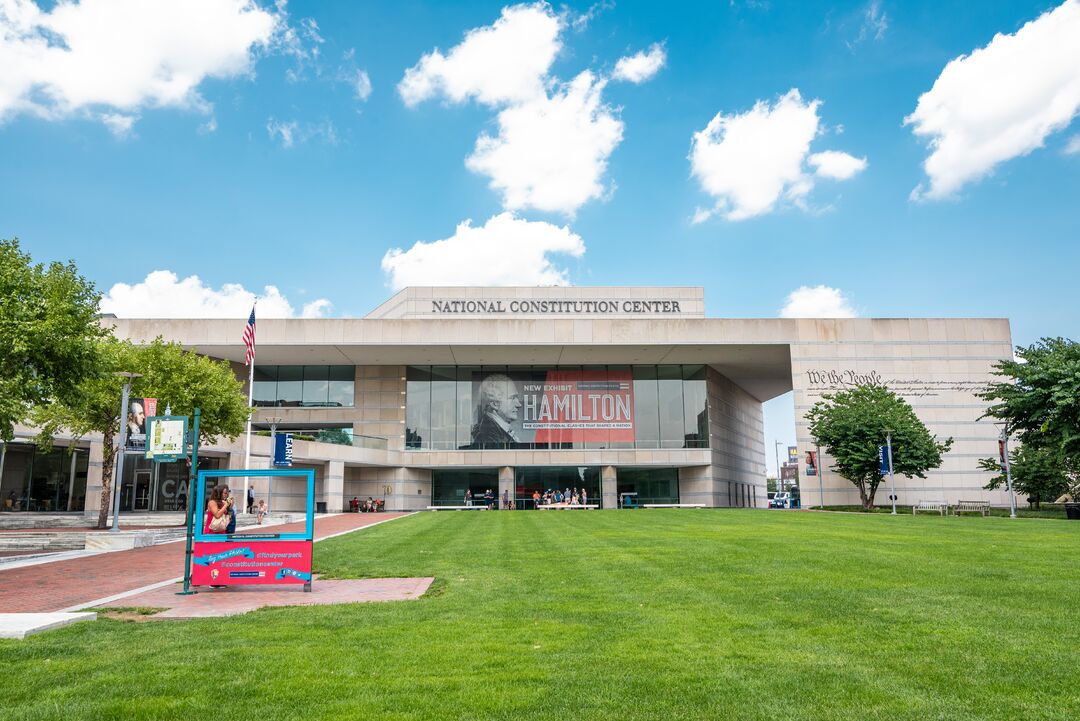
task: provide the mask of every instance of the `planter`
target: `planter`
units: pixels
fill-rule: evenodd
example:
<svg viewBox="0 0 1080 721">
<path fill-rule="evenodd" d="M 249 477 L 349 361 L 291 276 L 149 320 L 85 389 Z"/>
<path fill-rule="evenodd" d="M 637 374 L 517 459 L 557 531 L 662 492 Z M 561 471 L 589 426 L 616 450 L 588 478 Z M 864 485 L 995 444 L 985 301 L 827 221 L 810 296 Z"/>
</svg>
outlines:
<svg viewBox="0 0 1080 721">
<path fill-rule="evenodd" d="M 1065 503 L 1064 505 L 1067 519 L 1072 520 L 1080 520 L 1080 503 Z"/>
</svg>

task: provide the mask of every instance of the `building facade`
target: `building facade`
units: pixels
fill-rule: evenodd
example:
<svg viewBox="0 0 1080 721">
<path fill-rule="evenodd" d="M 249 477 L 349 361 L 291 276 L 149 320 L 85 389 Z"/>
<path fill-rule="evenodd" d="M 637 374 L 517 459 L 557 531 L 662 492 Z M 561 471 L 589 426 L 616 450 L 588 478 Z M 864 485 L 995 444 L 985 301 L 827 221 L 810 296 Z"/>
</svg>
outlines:
<svg viewBox="0 0 1080 721">
<path fill-rule="evenodd" d="M 820 476 L 806 476 L 807 451 L 814 450 L 804 415 L 823 394 L 860 384 L 882 383 L 906 398 L 935 435 L 955 438 L 943 466 L 922 479 L 896 478 L 899 501 L 986 499 L 999 506 L 1009 503 L 1004 493 L 983 491 L 988 478 L 976 460 L 996 453 L 997 428 L 980 417 L 986 406 L 975 395 L 991 378 L 993 364 L 1013 353 L 1009 325 L 1004 319 L 707 319 L 702 288 L 406 288 L 361 319 L 260 320 L 253 394 L 255 408 L 252 467 L 268 467 L 271 453 L 270 427 L 294 433 L 294 462 L 316 469 L 318 498 L 332 511 L 346 508 L 351 497 L 383 499 L 388 509 L 422 509 L 432 505 L 462 505 L 466 492 L 513 496 L 518 508 L 531 506 L 533 492 L 556 488 L 585 488 L 591 501 L 615 508 L 621 494 L 630 493 L 640 503 L 695 503 L 725 507 L 765 507 L 767 497 L 762 402 L 793 390 L 804 504 L 857 504 L 856 488 L 831 472 L 825 455 Z M 212 357 L 229 359 L 246 383 L 241 320 L 126 320 L 112 320 L 117 336 L 143 342 L 161 336 Z M 52 482 L 24 472 L 26 504 L 51 492 L 52 506 L 95 508 L 100 488 L 100 444 L 91 439 L 80 444 L 86 461 L 60 462 Z M 126 468 L 122 504 L 133 510 L 171 510 L 187 488 L 179 472 L 137 459 Z M 242 468 L 244 438 L 205 449 L 207 467 Z M 283 484 L 271 489 L 256 478 L 255 489 L 279 511 L 298 507 L 302 493 Z M 5 468 L 0 495 L 22 482 Z"/>
</svg>

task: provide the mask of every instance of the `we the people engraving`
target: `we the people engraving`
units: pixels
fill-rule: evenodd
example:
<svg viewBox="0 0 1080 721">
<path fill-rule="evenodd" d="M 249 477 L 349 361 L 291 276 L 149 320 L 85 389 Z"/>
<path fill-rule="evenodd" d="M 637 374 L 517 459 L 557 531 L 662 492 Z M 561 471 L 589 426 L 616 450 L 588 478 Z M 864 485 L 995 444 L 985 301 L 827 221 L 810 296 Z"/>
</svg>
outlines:
<svg viewBox="0 0 1080 721">
<path fill-rule="evenodd" d="M 809 396 L 820 396 L 827 393 L 865 385 L 883 385 L 899 395 L 909 397 L 931 397 L 938 396 L 945 392 L 959 392 L 973 395 L 983 390 L 986 386 L 986 380 L 968 380 L 960 379 L 934 380 L 923 378 L 891 378 L 883 376 L 876 370 L 860 372 L 849 369 L 837 370 L 819 370 L 805 371 L 807 382 L 806 391 Z"/>
</svg>

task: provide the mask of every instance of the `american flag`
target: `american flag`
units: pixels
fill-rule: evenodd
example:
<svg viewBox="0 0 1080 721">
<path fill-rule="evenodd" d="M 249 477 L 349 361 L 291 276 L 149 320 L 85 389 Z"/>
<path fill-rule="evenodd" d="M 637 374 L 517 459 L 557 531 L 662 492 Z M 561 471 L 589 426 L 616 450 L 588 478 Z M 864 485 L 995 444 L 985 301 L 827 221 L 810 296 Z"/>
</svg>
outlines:
<svg viewBox="0 0 1080 721">
<path fill-rule="evenodd" d="M 249 365 L 253 362 L 255 355 L 255 333 L 256 327 L 255 310 L 254 305 L 243 334 L 243 341 L 246 347 L 245 365 Z"/>
</svg>

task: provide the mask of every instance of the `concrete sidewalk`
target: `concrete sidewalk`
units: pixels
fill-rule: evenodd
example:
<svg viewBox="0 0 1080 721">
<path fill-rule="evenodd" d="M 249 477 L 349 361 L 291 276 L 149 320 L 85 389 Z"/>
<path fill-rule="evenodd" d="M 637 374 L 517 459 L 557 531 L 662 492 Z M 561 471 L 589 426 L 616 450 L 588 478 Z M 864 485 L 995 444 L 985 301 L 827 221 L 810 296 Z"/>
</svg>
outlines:
<svg viewBox="0 0 1080 721">
<path fill-rule="evenodd" d="M 183 575 L 185 543 L 172 543 L 162 545 L 101 554 L 26 567 L 0 570 L 0 609 L 8 613 L 57 611 L 91 603 L 107 597 L 169 581 Z M 407 515 L 402 513 L 356 514 L 347 513 L 315 518 L 315 541 Z M 273 526 L 275 532 L 302 531 L 303 523 Z"/>
</svg>

